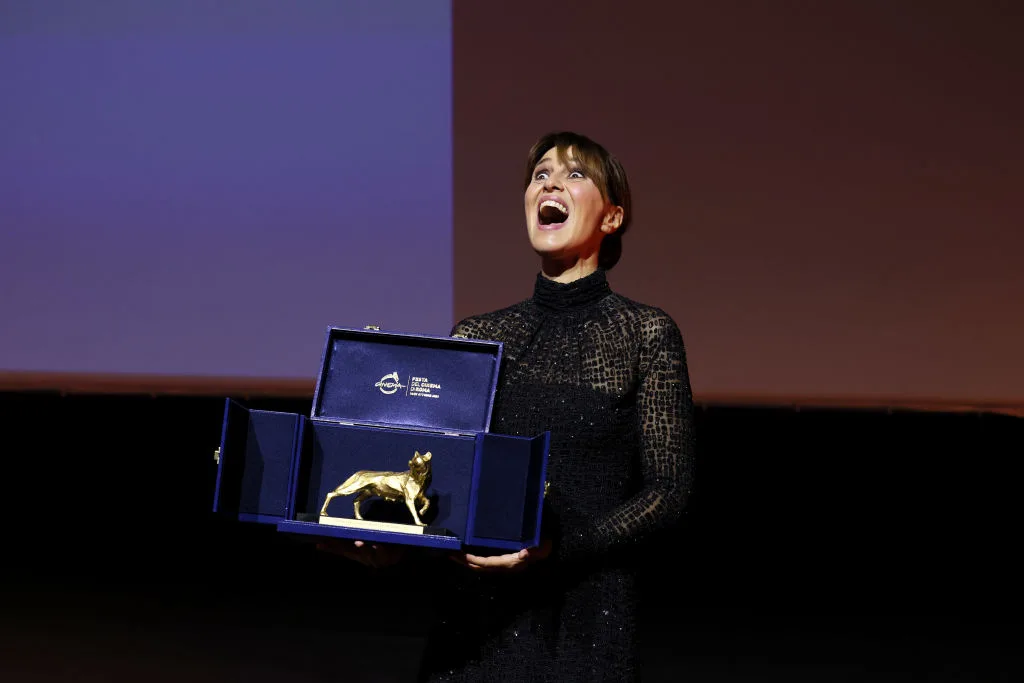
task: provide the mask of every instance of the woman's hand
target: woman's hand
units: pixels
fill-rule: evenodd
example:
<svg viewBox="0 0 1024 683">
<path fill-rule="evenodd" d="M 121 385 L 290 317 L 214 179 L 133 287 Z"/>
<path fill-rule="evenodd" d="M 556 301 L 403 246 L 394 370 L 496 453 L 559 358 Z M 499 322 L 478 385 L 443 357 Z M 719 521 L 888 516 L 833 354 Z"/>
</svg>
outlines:
<svg viewBox="0 0 1024 683">
<path fill-rule="evenodd" d="M 377 543 L 373 544 L 358 540 L 336 539 L 329 539 L 317 544 L 318 550 L 345 557 L 370 567 L 377 568 L 382 568 L 394 565 L 401 561 L 405 555 L 405 547 L 395 544 Z"/>
<path fill-rule="evenodd" d="M 457 553 L 450 556 L 453 561 L 475 571 L 488 572 L 503 572 L 507 573 L 522 571 L 533 563 L 546 558 L 550 555 L 552 547 L 550 541 L 545 539 L 540 546 L 521 550 L 515 553 L 491 556 L 480 556 L 467 553 Z"/>
</svg>

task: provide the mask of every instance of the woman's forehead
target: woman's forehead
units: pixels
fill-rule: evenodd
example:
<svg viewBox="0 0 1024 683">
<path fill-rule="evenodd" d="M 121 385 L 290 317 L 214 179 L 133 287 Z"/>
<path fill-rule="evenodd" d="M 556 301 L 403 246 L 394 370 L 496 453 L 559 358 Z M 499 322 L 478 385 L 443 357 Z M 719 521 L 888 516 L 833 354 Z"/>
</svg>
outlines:
<svg viewBox="0 0 1024 683">
<path fill-rule="evenodd" d="M 566 147 L 553 147 L 546 151 L 538 161 L 538 164 L 544 162 L 556 161 L 566 164 L 570 162 L 576 162 L 577 160 L 575 156 L 574 149 L 570 146 Z"/>
</svg>

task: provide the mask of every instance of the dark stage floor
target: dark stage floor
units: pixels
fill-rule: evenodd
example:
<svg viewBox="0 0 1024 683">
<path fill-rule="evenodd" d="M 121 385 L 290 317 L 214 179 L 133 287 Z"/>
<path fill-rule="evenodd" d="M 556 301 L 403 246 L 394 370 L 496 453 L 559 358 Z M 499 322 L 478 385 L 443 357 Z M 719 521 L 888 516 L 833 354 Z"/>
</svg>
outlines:
<svg viewBox="0 0 1024 683">
<path fill-rule="evenodd" d="M 283 604 L 247 607 L 236 597 L 229 601 L 192 596 L 185 599 L 179 592 L 123 587 L 118 589 L 45 585 L 27 582 L 6 585 L 1 631 L 0 680 L 16 683 L 63 681 L 186 681 L 196 683 L 242 680 L 256 682 L 411 681 L 423 646 L 421 638 L 375 620 L 361 628 L 351 614 L 309 616 L 316 607 L 293 611 Z M 692 681 L 698 683 L 780 681 L 795 683 L 921 681 L 1004 682 L 1023 680 L 1020 628 L 997 619 L 937 614 L 921 615 L 873 613 L 833 614 L 731 606 L 656 604 L 648 606 L 643 657 L 646 681 Z"/>
<path fill-rule="evenodd" d="M 1024 680 L 1020 536 L 1024 420 L 990 415 L 937 415 L 880 411 L 811 411 L 711 408 L 697 412 L 697 485 L 684 522 L 638 558 L 645 566 L 642 631 L 646 681 L 831 683 L 905 681 L 998 683 Z M 400 601 L 403 591 L 339 558 L 328 558 L 273 531 L 213 518 L 210 511 L 223 404 L 221 399 L 38 395 L 0 395 L 3 433 L 13 435 L 2 455 L 5 533 L 0 575 L 0 682 L 205 681 L 410 681 L 423 646 L 417 615 Z M 31 450 L 13 444 L 20 433 L 33 436 Z M 308 413 L 307 406 L 277 402 L 272 407 Z"/>
</svg>

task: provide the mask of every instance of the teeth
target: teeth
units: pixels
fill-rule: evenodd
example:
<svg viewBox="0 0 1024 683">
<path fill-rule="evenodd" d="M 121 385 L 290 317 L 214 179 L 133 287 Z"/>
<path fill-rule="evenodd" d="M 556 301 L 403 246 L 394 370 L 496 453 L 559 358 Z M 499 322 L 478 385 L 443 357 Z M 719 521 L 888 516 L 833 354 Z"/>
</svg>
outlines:
<svg viewBox="0 0 1024 683">
<path fill-rule="evenodd" d="M 541 203 L 540 208 L 549 207 L 555 208 L 560 211 L 564 214 L 568 215 L 568 211 L 567 207 L 563 204 L 554 200 L 549 199 Z"/>
</svg>

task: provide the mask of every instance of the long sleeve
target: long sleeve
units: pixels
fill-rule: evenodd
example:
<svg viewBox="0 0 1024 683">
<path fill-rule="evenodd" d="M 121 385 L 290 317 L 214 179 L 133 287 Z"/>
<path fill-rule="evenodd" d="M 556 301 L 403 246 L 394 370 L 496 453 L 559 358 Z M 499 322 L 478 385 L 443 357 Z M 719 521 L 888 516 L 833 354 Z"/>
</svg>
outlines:
<svg viewBox="0 0 1024 683">
<path fill-rule="evenodd" d="M 601 268 L 571 283 L 559 283 L 537 274 L 533 296 L 506 308 L 463 319 L 450 330 L 452 335 L 503 342 L 502 362 L 490 425 L 494 433 L 531 437 L 548 430 L 551 445 L 546 474 L 551 489 L 545 500 L 542 534 L 553 541 L 553 555 L 516 574 L 461 571 L 452 566 L 442 566 L 437 580 L 448 588 L 435 590 L 440 624 L 426 651 L 435 671 L 458 680 L 482 680 L 501 670 L 520 680 L 634 680 L 635 654 L 638 543 L 656 541 L 659 530 L 672 528 L 685 507 L 693 479 L 694 451 L 692 401 L 682 336 L 672 318 L 659 309 L 613 293 Z"/>
<path fill-rule="evenodd" d="M 675 524 L 683 512 L 692 487 L 694 458 L 693 407 L 683 339 L 677 326 L 669 316 L 658 311 L 643 322 L 642 345 L 640 351 L 640 379 L 636 396 L 637 425 L 640 438 L 640 460 L 642 487 L 635 495 L 606 515 L 574 528 L 563 528 L 557 554 L 562 561 L 581 561 L 643 541 L 652 533 Z"/>
</svg>

